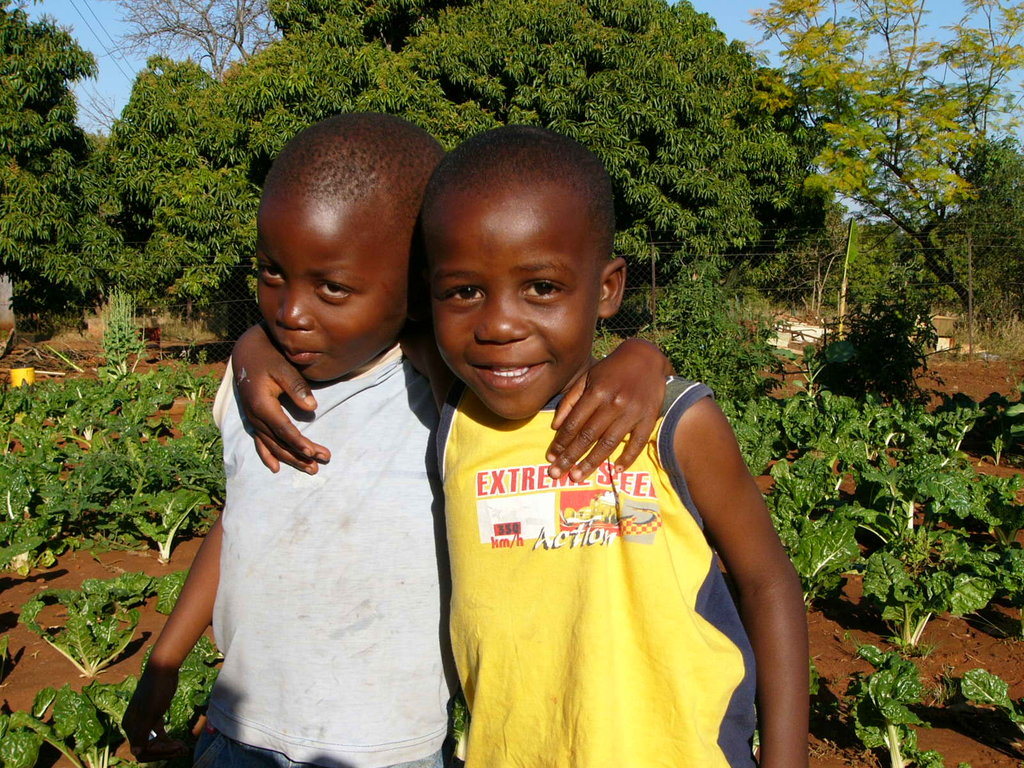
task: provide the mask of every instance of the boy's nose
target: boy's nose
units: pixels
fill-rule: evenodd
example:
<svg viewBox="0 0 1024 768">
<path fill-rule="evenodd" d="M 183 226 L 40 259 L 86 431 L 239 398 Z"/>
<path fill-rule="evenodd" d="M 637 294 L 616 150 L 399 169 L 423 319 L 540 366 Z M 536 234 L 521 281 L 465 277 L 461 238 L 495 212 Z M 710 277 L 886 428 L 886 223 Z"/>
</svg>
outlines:
<svg viewBox="0 0 1024 768">
<path fill-rule="evenodd" d="M 294 292 L 283 291 L 278 305 L 277 321 L 283 327 L 295 330 L 304 330 L 309 328 L 311 324 L 311 317 L 304 304 Z"/>
<path fill-rule="evenodd" d="M 480 343 L 504 344 L 520 340 L 526 337 L 527 333 L 526 324 L 522 314 L 512 301 L 505 300 L 498 298 L 489 298 L 486 303 L 475 331 L 476 340 Z"/>
</svg>

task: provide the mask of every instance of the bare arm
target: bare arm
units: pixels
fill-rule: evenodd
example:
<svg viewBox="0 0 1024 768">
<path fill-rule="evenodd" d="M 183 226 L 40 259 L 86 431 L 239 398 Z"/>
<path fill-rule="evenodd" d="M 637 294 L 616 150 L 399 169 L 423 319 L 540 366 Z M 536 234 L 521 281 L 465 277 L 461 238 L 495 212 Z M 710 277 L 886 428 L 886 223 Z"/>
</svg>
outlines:
<svg viewBox="0 0 1024 768">
<path fill-rule="evenodd" d="M 615 464 L 625 470 L 635 461 L 654 428 L 663 403 L 666 376 L 672 373 L 670 363 L 655 345 L 635 338 L 623 342 L 611 355 L 594 365 L 566 396 L 556 411 L 553 426 L 557 431 L 548 452 L 552 476 L 557 477 L 568 471 L 576 481 L 592 474 L 628 436 L 630 438 Z M 328 449 L 305 438 L 287 417 L 278 398 L 286 394 L 301 407 L 312 411 L 317 406 L 306 381 L 276 349 L 261 326 L 254 326 L 239 339 L 233 351 L 233 362 L 241 405 L 256 434 L 257 450 L 263 463 L 276 472 L 281 462 L 315 475 L 319 462 L 331 458 Z M 441 404 L 455 379 L 438 354 L 429 323 L 409 323 L 401 338 L 403 352 L 419 372 L 430 379 L 437 404 Z"/>
<path fill-rule="evenodd" d="M 180 666 L 212 621 L 213 611 L 219 580 L 219 568 L 222 534 L 222 526 L 219 518 L 199 548 L 177 602 L 156 643 L 126 711 L 122 724 L 131 746 L 132 753 L 140 761 L 162 760 L 189 754 L 187 746 L 166 734 L 163 720 L 176 690 Z"/>
<path fill-rule="evenodd" d="M 694 501 L 704 521 L 708 537 L 720 555 L 736 588 L 740 614 L 753 648 L 757 664 L 757 697 L 761 743 L 760 765 L 764 768 L 800 768 L 808 765 L 807 748 L 809 696 L 808 679 L 808 647 L 806 617 L 799 580 L 773 528 L 764 499 L 747 470 L 728 421 L 713 400 L 705 399 L 691 407 L 682 417 L 675 436 L 675 451 Z"/>
</svg>

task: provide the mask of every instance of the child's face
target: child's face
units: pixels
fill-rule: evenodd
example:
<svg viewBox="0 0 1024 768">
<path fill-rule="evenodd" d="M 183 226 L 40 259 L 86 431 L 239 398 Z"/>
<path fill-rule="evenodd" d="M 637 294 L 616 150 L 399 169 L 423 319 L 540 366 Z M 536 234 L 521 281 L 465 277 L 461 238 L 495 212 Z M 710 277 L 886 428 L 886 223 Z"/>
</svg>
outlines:
<svg viewBox="0 0 1024 768">
<path fill-rule="evenodd" d="M 531 417 L 588 368 L 596 319 L 613 315 L 620 301 L 625 269 L 621 259 L 608 261 L 590 230 L 583 202 L 576 196 L 550 185 L 516 188 L 512 191 L 450 192 L 424 227 L 428 255 L 435 333 L 442 358 L 494 413 L 511 420 Z"/>
<path fill-rule="evenodd" d="M 332 209 L 317 206 L 282 191 L 262 199 L 257 220 L 258 296 L 260 308 L 271 334 L 287 357 L 310 381 L 326 381 L 351 373 L 371 361 L 394 343 L 406 317 L 407 272 L 411 233 L 398 226 L 390 226 L 373 202 L 348 203 Z"/>
</svg>

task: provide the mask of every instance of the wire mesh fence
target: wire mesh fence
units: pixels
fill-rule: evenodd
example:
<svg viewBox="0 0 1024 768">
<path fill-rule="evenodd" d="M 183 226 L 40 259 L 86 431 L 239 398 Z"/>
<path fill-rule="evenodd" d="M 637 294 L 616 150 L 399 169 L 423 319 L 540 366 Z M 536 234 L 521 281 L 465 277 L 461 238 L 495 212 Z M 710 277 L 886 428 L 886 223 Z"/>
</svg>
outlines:
<svg viewBox="0 0 1024 768">
<path fill-rule="evenodd" d="M 649 261 L 630 263 L 628 284 L 619 314 L 602 325 L 603 334 L 615 337 L 655 334 L 660 329 L 659 308 L 670 293 L 689 278 L 697 265 L 710 259 L 720 266 L 718 278 L 723 298 L 742 320 L 782 318 L 825 324 L 839 312 L 846 240 L 835 233 L 822 230 L 818 239 L 805 238 L 802 247 L 783 252 L 770 240 L 729 254 L 687 254 L 683 243 L 665 239 L 651 239 Z M 255 271 L 250 262 L 229 268 L 217 267 L 219 288 L 200 301 L 171 296 L 138 301 L 137 320 L 149 340 L 166 346 L 195 348 L 232 342 L 260 318 L 255 298 Z M 957 283 L 928 279 L 919 272 L 905 275 L 899 290 L 926 292 L 939 310 L 944 307 L 961 316 L 961 334 L 966 337 L 972 313 L 1016 322 L 1021 310 L 1019 297 L 1024 295 L 1024 281 L 1002 280 L 998 286 L 1005 303 L 999 307 L 979 308 L 975 287 L 981 287 L 980 295 L 989 297 L 991 286 L 972 286 L 971 274 L 957 275 Z M 849 283 L 851 295 L 863 294 L 869 282 L 879 283 L 878 267 L 866 259 L 850 267 Z M 81 310 L 93 335 L 102 335 L 102 308 L 90 307 Z M 1002 242 L 985 244 L 989 248 L 1005 249 L 1007 259 L 1020 257 Z M 956 292 L 966 286 L 970 290 L 965 307 Z"/>
</svg>

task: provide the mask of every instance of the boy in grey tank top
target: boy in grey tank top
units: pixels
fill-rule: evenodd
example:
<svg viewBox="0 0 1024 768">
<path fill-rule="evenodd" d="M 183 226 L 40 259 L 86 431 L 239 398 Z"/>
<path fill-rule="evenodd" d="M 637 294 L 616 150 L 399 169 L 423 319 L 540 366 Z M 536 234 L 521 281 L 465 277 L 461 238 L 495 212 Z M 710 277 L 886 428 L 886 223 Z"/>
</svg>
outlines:
<svg viewBox="0 0 1024 768">
<path fill-rule="evenodd" d="M 260 464 L 238 407 L 229 407 L 223 423 L 227 485 L 226 509 L 200 549 L 178 604 L 155 646 L 124 721 L 136 757 L 156 760 L 181 752 L 182 745 L 165 737 L 162 724 L 182 660 L 211 621 L 225 661 L 211 699 L 208 730 L 200 739 L 196 763 L 211 766 L 308 764 L 361 768 L 441 764 L 440 748 L 446 734 L 448 690 L 442 654 L 441 602 L 427 448 L 435 417 L 428 387 L 394 348 L 406 318 L 406 291 L 410 245 L 423 187 L 443 150 L 426 132 L 396 117 L 357 114 L 332 117 L 303 131 L 285 146 L 266 179 L 257 218 L 258 298 L 266 330 L 285 355 L 317 389 L 319 408 L 302 426 L 311 436 L 354 434 L 367 447 L 315 477 L 299 473 L 273 475 Z"/>
</svg>

